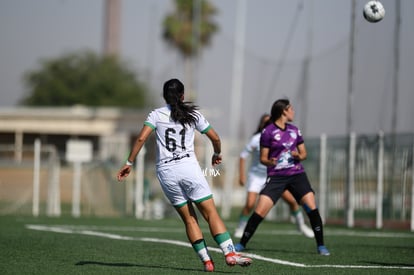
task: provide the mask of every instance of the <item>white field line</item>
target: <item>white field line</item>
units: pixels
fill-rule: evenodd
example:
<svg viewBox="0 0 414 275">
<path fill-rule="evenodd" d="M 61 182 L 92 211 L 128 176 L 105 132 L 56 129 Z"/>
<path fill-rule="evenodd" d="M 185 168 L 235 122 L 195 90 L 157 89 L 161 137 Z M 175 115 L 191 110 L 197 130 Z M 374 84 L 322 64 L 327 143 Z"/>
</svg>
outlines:
<svg viewBox="0 0 414 275">
<path fill-rule="evenodd" d="M 78 231 L 82 229 L 85 230 L 99 230 L 123 232 L 155 232 L 181 233 L 185 232 L 183 228 L 171 228 L 149 227 L 123 226 L 102 226 L 80 225 L 59 225 L 59 228 L 70 229 Z M 392 232 L 355 231 L 349 230 L 333 229 L 324 229 L 324 236 L 343 236 L 379 238 L 414 238 L 414 233 Z M 299 231 L 295 230 L 286 230 L 259 230 L 254 234 L 259 235 L 302 235 Z M 202 231 L 208 233 L 208 230 L 204 230 Z"/>
<path fill-rule="evenodd" d="M 138 241 L 160 243 L 170 244 L 179 246 L 188 247 L 192 246 L 187 242 L 173 240 L 143 237 L 139 238 L 119 235 L 120 234 L 114 234 L 95 231 L 86 229 L 86 226 L 82 226 L 83 229 L 73 229 L 77 226 L 60 226 L 38 225 L 31 225 L 29 224 L 25 227 L 32 230 L 60 233 L 71 234 L 76 234 L 100 237 L 111 239 L 121 240 Z M 247 253 L 243 253 L 243 255 L 255 259 L 278 264 L 298 267 L 311 268 L 330 268 L 353 269 L 405 269 L 414 270 L 414 265 L 413 267 L 401 266 L 375 266 L 353 265 L 309 265 L 276 259 L 265 257 L 257 254 Z M 210 251 L 221 253 L 221 249 L 210 247 L 208 247 Z"/>
</svg>

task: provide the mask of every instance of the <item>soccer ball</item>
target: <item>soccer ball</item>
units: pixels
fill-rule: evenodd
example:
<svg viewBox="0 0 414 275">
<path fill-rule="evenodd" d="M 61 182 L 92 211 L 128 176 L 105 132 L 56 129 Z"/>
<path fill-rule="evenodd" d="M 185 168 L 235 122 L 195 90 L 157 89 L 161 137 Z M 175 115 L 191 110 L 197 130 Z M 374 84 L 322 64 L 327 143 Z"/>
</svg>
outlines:
<svg viewBox="0 0 414 275">
<path fill-rule="evenodd" d="M 365 4 L 363 11 L 363 15 L 366 20 L 372 23 L 375 23 L 380 21 L 384 18 L 385 14 L 385 10 L 381 2 L 377 1 L 370 1 Z"/>
</svg>

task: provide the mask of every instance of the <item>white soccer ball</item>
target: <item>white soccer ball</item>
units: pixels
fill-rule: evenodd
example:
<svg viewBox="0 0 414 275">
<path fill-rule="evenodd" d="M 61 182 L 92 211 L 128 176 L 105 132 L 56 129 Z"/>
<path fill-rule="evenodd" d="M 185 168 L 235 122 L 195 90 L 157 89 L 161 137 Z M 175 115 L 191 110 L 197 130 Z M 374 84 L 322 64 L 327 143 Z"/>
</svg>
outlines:
<svg viewBox="0 0 414 275">
<path fill-rule="evenodd" d="M 377 1 L 370 1 L 366 3 L 363 10 L 363 15 L 366 20 L 373 23 L 381 21 L 384 18 L 385 14 L 385 10 L 381 2 Z"/>
</svg>

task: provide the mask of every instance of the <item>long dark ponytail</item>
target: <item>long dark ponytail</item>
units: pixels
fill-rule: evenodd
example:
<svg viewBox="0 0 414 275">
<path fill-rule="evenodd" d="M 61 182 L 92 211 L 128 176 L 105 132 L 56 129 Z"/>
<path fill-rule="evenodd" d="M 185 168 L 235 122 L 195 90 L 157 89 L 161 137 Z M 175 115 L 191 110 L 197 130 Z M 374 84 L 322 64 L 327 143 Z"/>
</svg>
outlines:
<svg viewBox="0 0 414 275">
<path fill-rule="evenodd" d="M 169 104 L 171 108 L 171 117 L 173 121 L 181 123 L 185 128 L 185 125 L 194 125 L 198 122 L 198 117 L 195 111 L 198 110 L 198 106 L 195 105 L 191 102 L 184 102 L 183 100 L 184 90 L 184 86 L 182 82 L 177 79 L 170 79 L 164 83 L 163 92 L 163 96 L 167 104 Z"/>
</svg>

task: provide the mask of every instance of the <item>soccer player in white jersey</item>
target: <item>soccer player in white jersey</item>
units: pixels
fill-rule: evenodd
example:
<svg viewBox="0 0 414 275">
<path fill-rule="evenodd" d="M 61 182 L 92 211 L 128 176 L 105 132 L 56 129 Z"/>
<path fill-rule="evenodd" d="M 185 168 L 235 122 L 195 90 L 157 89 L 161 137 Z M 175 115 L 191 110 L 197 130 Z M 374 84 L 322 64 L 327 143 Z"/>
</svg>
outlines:
<svg viewBox="0 0 414 275">
<path fill-rule="evenodd" d="M 220 164 L 222 160 L 221 151 L 221 141 L 219 136 L 193 103 L 184 101 L 184 85 L 177 79 L 171 79 L 164 83 L 163 96 L 167 105 L 152 111 L 148 116 L 135 142 L 125 165 L 118 171 L 117 178 L 120 182 L 130 174 L 133 162 L 150 134 L 155 130 L 157 147 L 157 156 L 156 171 L 161 186 L 167 198 L 177 211 L 184 223 L 189 241 L 203 263 L 205 272 L 213 272 L 215 268 L 202 232 L 199 226 L 198 219 L 193 205 L 195 205 L 209 225 L 210 232 L 224 254 L 226 264 L 230 266 L 238 265 L 247 266 L 251 264 L 251 259 L 243 256 L 235 251 L 232 239 L 216 209 L 211 190 L 198 163 L 194 150 L 194 136 L 196 130 L 210 138 L 214 151 L 212 158 L 212 166 Z"/>
<path fill-rule="evenodd" d="M 265 185 L 267 176 L 267 167 L 260 163 L 260 136 L 263 129 L 269 121 L 270 117 L 268 114 L 263 114 L 260 119 L 256 131 L 244 148 L 240 155 L 239 164 L 239 184 L 242 186 L 246 186 L 247 192 L 246 201 L 239 218 L 239 223 L 234 235 L 237 238 L 241 238 L 242 236 L 248 220 L 258 198 L 260 192 Z M 282 194 L 282 198 L 289 206 L 291 214 L 297 226 L 298 231 L 305 235 L 306 237 L 313 238 L 314 236 L 313 230 L 306 225 L 299 205 L 290 192 L 287 190 Z M 251 163 L 247 179 L 247 187 L 246 184 L 246 161 L 249 156 L 251 156 Z"/>
</svg>

